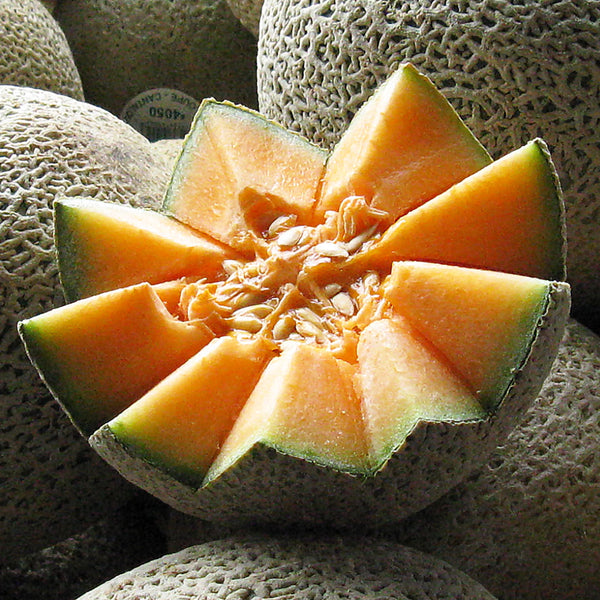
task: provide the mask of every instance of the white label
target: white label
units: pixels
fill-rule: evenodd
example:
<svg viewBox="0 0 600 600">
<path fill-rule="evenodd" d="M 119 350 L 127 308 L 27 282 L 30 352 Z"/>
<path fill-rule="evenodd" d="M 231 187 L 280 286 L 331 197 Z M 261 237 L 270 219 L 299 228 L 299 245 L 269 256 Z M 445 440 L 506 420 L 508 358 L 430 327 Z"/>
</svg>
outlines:
<svg viewBox="0 0 600 600">
<path fill-rule="evenodd" d="M 194 116 L 199 106 L 199 102 L 191 96 L 177 90 L 166 88 L 158 88 L 145 91 L 132 98 L 125 106 L 121 113 L 121 118 L 151 141 L 162 139 L 181 139 L 188 133 Z"/>
</svg>

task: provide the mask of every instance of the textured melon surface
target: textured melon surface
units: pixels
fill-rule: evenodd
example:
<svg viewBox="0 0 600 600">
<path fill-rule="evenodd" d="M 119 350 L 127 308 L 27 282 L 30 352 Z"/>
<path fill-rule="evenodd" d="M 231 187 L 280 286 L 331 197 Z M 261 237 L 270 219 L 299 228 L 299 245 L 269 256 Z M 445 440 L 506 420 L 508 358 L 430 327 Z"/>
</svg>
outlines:
<svg viewBox="0 0 600 600">
<path fill-rule="evenodd" d="M 234 253 L 186 226 L 155 211 L 139 211 L 123 205 L 94 202 L 84 198 L 57 200 L 54 205 L 55 234 L 61 282 L 66 299 L 70 301 L 141 282 L 157 283 L 176 279 L 180 277 L 206 276 L 213 278 L 222 272 L 222 262 L 227 258 L 235 258 Z"/>
<path fill-rule="evenodd" d="M 191 2 L 184 0 L 154 0 L 140 4 L 129 0 L 89 0 L 82 4 L 77 0 L 61 0 L 54 13 L 71 46 L 88 101 L 103 107 L 118 115 L 127 102 L 142 92 L 155 88 L 169 88 L 188 94 L 198 101 L 211 96 L 221 100 L 227 99 L 256 107 L 256 39 L 236 19 L 225 0 L 202 0 Z"/>
<path fill-rule="evenodd" d="M 316 191 L 323 173 L 326 153 L 302 138 L 265 119 L 257 113 L 229 104 L 205 101 L 198 111 L 186 144 L 174 171 L 164 204 L 165 211 L 191 226 L 224 242 L 235 245 L 234 237 L 257 225 L 260 231 L 263 220 L 267 227 L 275 218 L 269 213 L 276 210 L 275 215 L 296 214 L 300 223 L 310 222 L 316 198 Z M 259 195 L 266 190 L 270 196 L 266 199 Z M 251 218 L 257 216 L 262 221 L 257 223 Z M 231 197 L 239 199 L 239 204 L 232 202 Z M 258 206 L 257 199 L 267 204 Z M 212 201 L 205 202 L 205 197 Z"/>
<path fill-rule="evenodd" d="M 600 108 L 596 99 L 600 93 L 600 48 L 592 41 L 599 35 L 600 5 L 588 0 L 532 2 L 518 4 L 508 1 L 481 4 L 478 0 L 411 0 L 396 3 L 359 0 L 264 0 L 258 52 L 258 91 L 260 112 L 326 147 L 334 146 L 361 105 L 401 62 L 409 61 L 433 80 L 471 129 L 496 159 L 536 137 L 544 137 L 552 151 L 564 190 L 568 229 L 568 271 L 573 290 L 575 316 L 600 331 L 600 280 L 597 276 L 597 258 L 600 253 L 600 230 L 596 227 L 600 186 L 597 134 L 600 127 Z"/>
<path fill-rule="evenodd" d="M 37 88 L 66 95 L 79 100 L 83 100 L 83 92 L 81 80 L 68 43 L 61 28 L 41 2 L 37 0 L 23 0 L 16 2 L 9 0 L 0 0 L 0 38 L 3 42 L 0 46 L 0 84 Z"/>
<path fill-rule="evenodd" d="M 254 522 L 380 523 L 401 518 L 437 498 L 489 453 L 535 396 L 552 362 L 568 310 L 569 288 L 562 282 L 539 279 L 535 261 L 528 276 L 491 271 L 483 259 L 482 269 L 407 260 L 383 267 L 369 262 L 389 222 L 399 213 L 389 201 L 372 204 L 377 195 L 355 195 L 347 189 L 350 150 L 356 142 L 356 181 L 363 181 L 371 164 L 375 187 L 398 178 L 385 176 L 377 151 L 365 162 L 362 148 L 370 146 L 385 154 L 394 133 L 380 127 L 381 121 L 402 132 L 407 105 L 416 120 L 430 114 L 432 97 L 443 116 L 410 131 L 418 152 L 401 167 L 392 153 L 390 171 L 423 172 L 423 189 L 441 193 L 452 183 L 445 172 L 431 188 L 431 166 L 422 156 L 457 153 L 457 145 L 477 164 L 466 169 L 465 178 L 489 158 L 429 82 L 405 65 L 363 113 L 325 166 L 326 187 L 351 194 L 320 215 L 311 209 L 321 201 L 324 152 L 242 107 L 211 101 L 204 104 L 178 161 L 165 204 L 171 215 L 243 252 L 243 256 L 223 261 L 223 273 L 214 278 L 168 280 L 151 289 L 147 283 L 133 288 L 153 293 L 152 307 L 173 330 L 199 330 L 192 339 L 218 338 L 202 351 L 119 415 L 112 414 L 133 401 L 133 392 L 123 402 L 109 403 L 120 377 L 123 390 L 139 390 L 135 368 L 166 376 L 150 357 L 160 335 L 138 326 L 149 318 L 140 311 L 124 326 L 117 320 L 109 329 L 98 305 L 130 292 L 122 288 L 26 321 L 20 328 L 31 355 L 45 379 L 64 362 L 82 380 L 90 407 L 81 409 L 99 429 L 89 439 L 95 449 L 130 480 L 181 510 L 210 520 Z M 428 368 L 414 371 L 412 381 L 395 368 L 385 374 L 360 341 L 370 323 L 390 321 L 394 328 L 378 335 L 411 345 L 407 359 Z M 399 431 L 374 432 L 391 401 L 392 376 L 419 391 L 438 385 L 454 394 L 442 408 L 421 391 L 417 409 L 395 419 Z M 545 203 L 537 202 L 538 185 L 530 186 L 532 214 L 545 210 L 555 231 L 562 232 L 559 189 L 552 172 L 548 182 L 556 187 Z M 562 254 L 562 240 L 557 235 L 536 239 L 553 256 Z M 235 365 L 227 366 L 227 356 L 248 374 L 248 384 L 238 386 Z M 256 342 L 257 364 L 250 363 L 243 340 Z M 520 234 L 505 240 L 507 246 L 532 243 Z M 214 208 L 235 218 L 226 228 Z M 105 391 L 93 384 L 115 372 Z M 52 350 L 35 359 L 40 340 Z M 205 418 L 191 417 L 202 405 L 208 409 Z M 216 377 L 189 374 L 215 368 Z M 120 339 L 126 329 L 128 342 L 111 343 L 111 336 Z M 110 415 L 112 422 L 101 424 L 95 415 Z M 537 162 L 529 161 L 522 168 L 535 171 Z M 222 407 L 218 397 L 228 398 L 230 409 Z M 207 445 L 197 445 L 204 430 Z M 340 171 L 335 156 L 348 166 Z M 27 339 L 27 329 L 41 334 Z M 195 407 L 186 398 L 199 396 Z M 98 357 L 85 367 L 86 356 Z M 399 404 L 412 402 L 400 394 Z M 374 382 L 381 381 L 382 398 Z"/>
<path fill-rule="evenodd" d="M 431 507 L 404 522 L 395 533 L 401 542 L 432 552 L 473 576 L 501 598 L 508 600 L 542 600 L 552 596 L 571 600 L 594 600 L 600 585 L 599 559 L 600 555 L 600 455 L 598 451 L 598 433 L 600 425 L 600 338 L 574 320 L 570 320 L 553 369 L 540 394 L 521 422 L 483 468 Z"/>
<path fill-rule="evenodd" d="M 358 536 L 345 538 L 328 535 L 321 536 L 271 537 L 255 535 L 245 537 L 239 536 L 205 543 L 145 564 L 106 583 L 82 596 L 79 600 L 131 600 L 142 597 L 164 600 L 172 596 L 174 590 L 200 598 L 225 597 L 256 598 L 279 597 L 303 599 L 389 599 L 418 598 L 424 600 L 494 600 L 493 596 L 475 581 L 449 565 L 430 556 L 397 544 Z"/>
<path fill-rule="evenodd" d="M 3 550 L 1 560 L 7 560 L 57 541 L 80 530 L 119 504 L 133 490 L 103 464 L 76 431 L 49 393 L 30 363 L 17 334 L 17 322 L 63 303 L 54 251 L 52 205 L 56 195 L 73 196 L 82 194 L 96 199 L 157 207 L 169 177 L 165 162 L 142 136 L 104 110 L 50 92 L 4 85 L 0 89 L 0 152 L 2 159 L 0 178 L 0 297 L 3 307 L 0 322 L 0 419 L 3 424 L 0 440 L 0 471 L 4 474 L 0 492 L 0 535 Z"/>
</svg>

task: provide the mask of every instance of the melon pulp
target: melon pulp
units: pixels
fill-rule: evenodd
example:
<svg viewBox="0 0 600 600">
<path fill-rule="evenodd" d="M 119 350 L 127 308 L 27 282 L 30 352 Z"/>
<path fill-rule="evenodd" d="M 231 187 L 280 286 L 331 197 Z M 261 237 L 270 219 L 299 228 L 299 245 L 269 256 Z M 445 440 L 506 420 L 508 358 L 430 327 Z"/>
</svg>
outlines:
<svg viewBox="0 0 600 600">
<path fill-rule="evenodd" d="M 223 260 L 237 256 L 234 252 L 184 225 L 155 211 L 134 210 L 130 207 L 116 204 L 94 202 L 83 198 L 65 199 L 54 202 L 55 234 L 60 241 L 57 247 L 61 283 L 67 300 L 71 301 L 145 281 L 152 284 L 176 279 L 180 277 L 207 277 L 214 278 L 221 274 Z"/>
<path fill-rule="evenodd" d="M 152 230 L 161 244 L 181 222 L 227 252 L 221 270 L 177 274 L 178 278 L 143 284 L 150 271 L 145 264 L 125 268 L 131 287 L 118 290 L 119 294 L 143 286 L 172 329 L 191 328 L 206 336 L 194 353 L 134 399 L 96 411 L 106 418 L 89 440 L 99 453 L 131 479 L 170 502 L 185 495 L 184 510 L 218 496 L 223 486 L 232 491 L 233 503 L 251 502 L 252 510 L 271 510 L 259 497 L 286 482 L 286 471 L 276 459 L 258 490 L 243 484 L 261 457 L 287 457 L 320 472 L 375 480 L 396 457 L 400 462 L 410 439 L 426 429 L 428 438 L 420 441 L 434 466 L 438 452 L 460 456 L 463 465 L 445 469 L 434 481 L 408 480 L 399 485 L 385 479 L 384 485 L 412 490 L 415 500 L 405 496 L 389 505 L 411 511 L 424 501 L 455 483 L 459 471 L 496 445 L 494 435 L 479 448 L 471 436 L 487 438 L 485 422 L 504 424 L 518 418 L 519 408 L 503 407 L 504 400 L 518 396 L 517 407 L 534 397 L 549 364 L 568 301 L 568 286 L 546 277 L 563 272 L 554 264 L 563 251 L 560 196 L 550 161 L 496 162 L 488 166 L 487 154 L 425 80 L 406 65 L 372 100 L 327 160 L 322 151 L 246 109 L 228 103 L 204 102 L 178 160 L 160 219 L 170 222 L 165 234 Z M 454 256 L 427 262 L 409 252 L 391 264 L 383 260 L 389 233 L 401 222 L 443 198 L 444 212 L 460 211 L 469 192 L 450 192 L 489 169 L 499 183 L 512 181 L 515 169 L 546 173 L 521 190 L 518 202 L 553 234 L 523 235 L 529 224 L 514 219 L 515 232 L 492 229 L 487 222 L 476 224 L 483 235 L 465 243 L 478 268 L 454 264 Z M 436 125 L 412 130 L 406 169 L 387 147 L 394 132 L 368 121 L 403 128 L 407 105 L 414 120 L 430 115 L 432 97 L 438 107 Z M 60 334 L 69 353 L 72 326 L 86 330 L 85 302 L 106 298 L 116 290 L 75 302 L 59 334 L 44 322 L 45 314 L 30 320 L 47 346 Z M 384 164 L 389 153 L 389 171 L 410 172 L 410 204 L 393 207 L 389 191 Z M 95 244 L 57 231 L 57 246 L 67 246 L 73 258 L 60 266 L 68 272 Z M 482 248 L 490 237 L 494 246 L 514 247 L 514 272 L 500 272 Z M 116 236 L 108 258 L 131 251 L 135 213 L 121 213 L 125 235 Z M 441 249 L 452 246 L 455 233 L 440 218 L 426 225 Z M 88 330 L 88 347 L 111 356 L 110 336 L 120 336 L 119 322 L 103 338 Z M 71 205 L 70 231 L 82 230 L 89 206 Z M 347 181 L 364 179 L 372 167 L 374 195 L 345 187 Z M 35 346 L 43 343 L 23 336 L 41 373 L 52 369 L 52 359 L 36 360 Z M 346 495 L 334 486 L 319 488 L 328 507 Z M 437 182 L 426 157 L 443 155 L 444 175 Z M 146 333 L 136 316 L 130 335 L 134 345 L 145 344 Z M 528 365 L 540 340 L 548 340 L 548 357 Z M 463 443 L 459 434 L 445 435 L 446 427 L 475 425 Z M 340 202 L 323 201 L 328 189 L 346 189 Z M 308 485 L 296 501 L 320 501 Z M 447 181 L 453 160 L 464 171 Z M 91 268 L 78 280 L 89 278 L 92 290 L 97 273 Z M 373 147 L 374 162 L 362 155 L 362 147 Z M 95 377 L 93 364 L 78 377 Z M 159 263 L 160 244 L 148 264 Z M 372 492 L 363 484 L 350 493 Z M 428 424 L 443 426 L 438 437 Z M 543 252 L 529 259 L 537 245 Z M 355 165 L 349 158 L 356 147 Z"/>
</svg>

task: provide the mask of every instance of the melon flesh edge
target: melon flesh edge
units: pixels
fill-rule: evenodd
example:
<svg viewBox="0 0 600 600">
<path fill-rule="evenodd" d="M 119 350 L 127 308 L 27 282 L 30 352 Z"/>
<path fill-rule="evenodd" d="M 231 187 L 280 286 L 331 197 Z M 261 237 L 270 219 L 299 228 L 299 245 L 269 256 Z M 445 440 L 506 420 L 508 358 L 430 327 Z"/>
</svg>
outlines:
<svg viewBox="0 0 600 600">
<path fill-rule="evenodd" d="M 563 280 L 565 276 L 563 257 L 564 249 L 564 217 L 560 189 L 544 143 L 540 140 L 534 140 L 476 172 L 396 221 L 381 238 L 355 259 L 357 263 L 383 269 L 389 268 L 394 260 L 418 260 L 439 262 L 532 276 L 552 280 Z"/>
<path fill-rule="evenodd" d="M 176 166 L 165 199 L 164 208 L 168 214 L 226 244 L 231 244 L 249 228 L 241 202 L 241 193 L 249 187 L 268 194 L 277 199 L 275 208 L 282 214 L 296 214 L 301 222 L 306 223 L 310 221 L 319 183 L 323 172 L 326 153 L 303 138 L 284 129 L 251 110 L 225 102 L 219 103 L 213 100 L 206 100 L 199 109 Z"/>
<path fill-rule="evenodd" d="M 316 213 L 322 218 L 326 210 L 336 210 L 344 198 L 355 195 L 364 196 L 372 207 L 388 213 L 388 221 L 393 221 L 491 162 L 491 158 L 463 123 L 447 101 L 426 77 L 417 72 L 413 65 L 401 65 L 360 109 L 328 159 Z"/>
<path fill-rule="evenodd" d="M 81 431 L 88 435 L 140 397 L 209 342 L 213 335 L 205 327 L 193 322 L 179 322 L 170 315 L 150 285 L 144 283 L 84 299 L 21 322 L 19 331 L 31 360 L 48 386 Z M 119 336 L 115 339 L 114 331 L 119 331 Z"/>
<path fill-rule="evenodd" d="M 221 273 L 223 260 L 237 257 L 233 250 L 220 245 L 160 212 L 80 198 L 59 200 L 54 203 L 55 217 L 55 235 L 61 281 L 66 298 L 70 301 L 147 281 L 152 284 L 173 280 L 184 276 L 214 278 Z"/>
<path fill-rule="evenodd" d="M 170 473 L 183 482 L 199 487 L 208 469 L 238 417 L 240 411 L 254 387 L 271 352 L 262 339 L 244 340 L 231 336 L 225 336 L 213 340 L 198 353 L 108 423 L 110 430 L 129 450 Z"/>
<path fill-rule="evenodd" d="M 361 412 L 360 398 L 354 388 L 354 368 L 346 362 L 336 359 L 317 347 L 301 344 L 294 344 L 284 349 L 283 353 L 269 363 L 241 412 L 231 432 L 206 477 L 205 485 L 218 477 L 257 444 L 265 444 L 282 452 L 347 472 L 364 473 L 368 471 L 367 448 Z"/>
</svg>

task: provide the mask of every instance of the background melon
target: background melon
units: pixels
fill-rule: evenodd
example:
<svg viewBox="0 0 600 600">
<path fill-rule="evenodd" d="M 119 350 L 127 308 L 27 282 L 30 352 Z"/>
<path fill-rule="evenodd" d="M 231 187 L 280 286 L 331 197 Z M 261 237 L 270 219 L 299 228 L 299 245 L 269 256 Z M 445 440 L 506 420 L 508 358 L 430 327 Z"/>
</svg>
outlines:
<svg viewBox="0 0 600 600">
<path fill-rule="evenodd" d="M 554 597 L 570 600 L 595 600 L 600 586 L 600 454 L 599 450 L 600 412 L 600 338 L 582 325 L 571 319 L 553 369 L 537 401 L 526 414 L 525 418 L 493 456 L 486 467 L 429 508 L 401 524 L 395 536 L 402 542 L 432 552 L 473 576 L 503 600 L 543 600 Z"/>
<path fill-rule="evenodd" d="M 3 161 L 0 177 L 0 301 L 3 307 L 0 322 L 0 469 L 2 476 L 0 491 L 0 535 L 3 561 L 48 545 L 80 530 L 123 501 L 134 491 L 91 451 L 47 391 L 28 360 L 16 330 L 17 321 L 63 303 L 54 255 L 52 203 L 57 195 L 73 196 L 82 193 L 98 199 L 155 207 L 159 205 L 169 176 L 164 159 L 145 138 L 106 111 L 61 95 L 28 88 L 1 86 L 0 91 L 0 155 Z"/>
<path fill-rule="evenodd" d="M 417 598 L 421 600 L 494 600 L 493 596 L 473 580 L 443 562 L 398 544 L 355 536 L 348 538 L 302 534 L 296 537 L 271 537 L 260 535 L 227 538 L 202 544 L 145 564 L 106 583 L 82 596 L 80 600 L 133 600 L 141 597 L 162 600 L 183 594 L 199 598 L 291 598 L 302 600 L 321 598 L 335 599 L 352 598 L 384 599 Z"/>
<path fill-rule="evenodd" d="M 260 16 L 262 8 L 263 0 L 227 0 L 232 12 L 248 30 L 252 32 L 257 37 L 259 33 Z"/>
<path fill-rule="evenodd" d="M 232 13 L 226 0 L 153 0 L 149 2 L 132 2 L 128 0 L 62 0 L 54 13 L 69 41 L 81 76 L 87 100 L 120 116 L 125 105 L 142 92 L 158 88 L 174 89 L 190 96 L 198 102 L 208 95 L 256 107 L 256 41 Z M 155 137 L 183 137 L 189 127 L 189 121 L 183 128 L 167 118 L 162 123 L 172 134 Z M 188 116 L 193 116 L 194 108 L 184 110 Z"/>
<path fill-rule="evenodd" d="M 600 230 L 597 226 L 600 191 L 600 153 L 599 149 L 600 109 L 597 100 L 600 93 L 600 48 L 596 42 L 600 29 L 600 4 L 586 0 L 515 3 L 506 0 L 483 4 L 476 0 L 457 3 L 450 0 L 411 0 L 404 2 L 353 0 L 266 0 L 263 6 L 258 53 L 258 90 L 260 111 L 321 145 L 332 146 L 362 103 L 400 62 L 409 61 L 431 78 L 439 89 L 445 94 L 474 133 L 495 158 L 535 137 L 543 136 L 552 151 L 565 193 L 569 243 L 568 277 L 573 287 L 574 313 L 581 321 L 600 330 L 600 279 L 596 260 L 600 252 Z"/>
<path fill-rule="evenodd" d="M 83 101 L 82 83 L 66 38 L 60 27 L 42 3 L 38 0 L 0 0 L 0 84 L 34 87 L 67 95 Z"/>
</svg>

